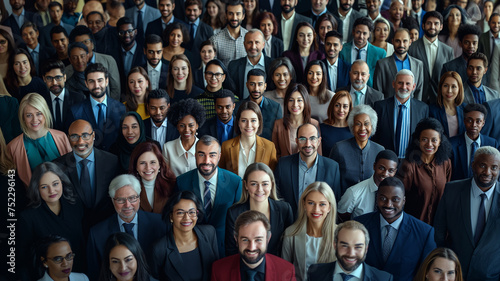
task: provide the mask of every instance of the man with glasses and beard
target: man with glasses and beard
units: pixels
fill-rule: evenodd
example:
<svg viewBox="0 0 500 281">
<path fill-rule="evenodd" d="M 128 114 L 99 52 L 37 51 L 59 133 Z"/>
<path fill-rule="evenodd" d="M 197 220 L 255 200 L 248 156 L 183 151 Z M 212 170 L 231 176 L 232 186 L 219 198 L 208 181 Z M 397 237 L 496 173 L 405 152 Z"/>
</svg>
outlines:
<svg viewBox="0 0 500 281">
<path fill-rule="evenodd" d="M 237 242 L 239 253 L 214 262 L 212 268 L 212 280 L 292 280 L 296 280 L 294 267 L 291 263 L 273 255 L 266 253 L 268 243 L 271 237 L 271 228 L 270 223 L 267 217 L 259 211 L 249 210 L 239 215 L 235 222 L 234 238 Z"/>
<path fill-rule="evenodd" d="M 206 135 L 200 138 L 196 144 L 196 151 L 195 153 L 197 169 L 185 173 L 177 177 L 177 190 L 189 190 L 196 194 L 204 206 L 205 212 L 205 217 L 204 222 L 213 226 L 216 230 L 219 249 L 219 253 L 225 253 L 224 242 L 226 214 L 229 207 L 240 200 L 242 187 L 241 178 L 237 175 L 229 171 L 217 167 L 221 156 L 221 148 L 216 138 Z"/>
<path fill-rule="evenodd" d="M 332 263 L 314 264 L 309 267 L 308 274 L 308 280 L 323 281 L 335 281 L 348 280 L 354 277 L 358 280 L 367 281 L 392 281 L 393 277 L 389 273 L 382 271 L 370 266 L 364 262 L 366 257 L 370 240 L 368 231 L 361 223 L 351 220 L 337 225 L 334 235 L 334 246 L 336 253 L 337 261 Z"/>
</svg>

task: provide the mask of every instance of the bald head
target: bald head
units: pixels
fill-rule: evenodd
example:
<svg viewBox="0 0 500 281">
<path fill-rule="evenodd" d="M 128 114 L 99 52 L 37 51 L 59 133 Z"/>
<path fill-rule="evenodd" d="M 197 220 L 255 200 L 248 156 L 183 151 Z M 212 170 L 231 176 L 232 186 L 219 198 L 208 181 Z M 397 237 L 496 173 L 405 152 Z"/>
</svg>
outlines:
<svg viewBox="0 0 500 281">
<path fill-rule="evenodd" d="M 88 1 L 84 6 L 82 10 L 83 16 L 84 20 L 90 12 L 95 11 L 99 12 L 104 15 L 104 10 L 102 5 L 99 1 L 91 0 L 93 1 Z"/>
<path fill-rule="evenodd" d="M 84 120 L 80 119 L 73 122 L 70 126 L 68 130 L 68 136 L 73 152 L 78 156 L 82 158 L 86 158 L 90 155 L 93 150 L 94 141 L 95 137 L 95 134 L 90 123 Z"/>
</svg>

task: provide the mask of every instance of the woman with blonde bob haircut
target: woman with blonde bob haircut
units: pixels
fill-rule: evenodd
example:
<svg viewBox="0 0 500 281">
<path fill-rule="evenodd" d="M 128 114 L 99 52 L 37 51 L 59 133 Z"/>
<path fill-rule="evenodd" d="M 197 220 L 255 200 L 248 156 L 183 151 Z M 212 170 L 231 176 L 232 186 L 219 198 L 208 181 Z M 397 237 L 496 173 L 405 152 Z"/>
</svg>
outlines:
<svg viewBox="0 0 500 281">
<path fill-rule="evenodd" d="M 294 264 L 296 272 L 296 277 L 298 281 L 306 280 L 307 272 L 310 265 L 317 263 L 327 263 L 336 261 L 334 245 L 334 233 L 336 226 L 337 209 L 335 196 L 330 186 L 324 182 L 314 182 L 305 189 L 300 198 L 298 217 L 297 221 L 285 230 L 283 241 L 282 258 Z"/>
<path fill-rule="evenodd" d="M 286 201 L 279 201 L 276 190 L 276 185 L 274 176 L 272 171 L 265 163 L 256 162 L 248 166 L 243 177 L 243 184 L 241 200 L 228 209 L 226 217 L 226 231 L 225 238 L 226 256 L 232 255 L 238 253 L 238 248 L 233 234 L 236 219 L 242 213 L 249 210 L 255 210 L 264 214 L 271 223 L 271 229 L 272 235 L 268 245 L 267 252 L 274 255 L 279 255 L 278 250 L 280 247 L 282 233 L 293 223 L 293 216 L 291 206 Z"/>
<path fill-rule="evenodd" d="M 445 248 L 436 248 L 427 256 L 421 265 L 416 275 L 413 280 L 416 281 L 430 281 L 439 280 L 460 281 L 464 281 L 462 274 L 461 264 L 457 256 L 451 249 Z M 435 271 L 436 267 L 440 270 Z M 446 276 L 446 279 L 442 279 Z"/>
</svg>

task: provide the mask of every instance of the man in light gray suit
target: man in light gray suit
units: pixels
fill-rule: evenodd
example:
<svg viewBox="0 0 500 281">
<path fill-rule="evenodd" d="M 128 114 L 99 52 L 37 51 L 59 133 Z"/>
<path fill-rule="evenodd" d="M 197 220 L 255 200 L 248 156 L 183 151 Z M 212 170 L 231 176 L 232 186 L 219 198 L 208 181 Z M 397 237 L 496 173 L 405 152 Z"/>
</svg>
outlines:
<svg viewBox="0 0 500 281">
<path fill-rule="evenodd" d="M 422 61 L 424 69 L 424 83 L 422 101 L 428 103 L 432 103 L 436 102 L 438 85 L 441 75 L 441 71 L 443 64 L 454 59 L 453 49 L 438 40 L 438 35 L 443 27 L 443 18 L 441 13 L 434 11 L 425 13 L 422 23 L 422 25 L 424 32 L 424 36 L 413 43 L 410 47 L 408 53 L 412 56 Z"/>
<path fill-rule="evenodd" d="M 284 51 L 287 51 L 291 47 L 294 40 L 293 35 L 295 34 L 295 30 L 297 26 L 300 22 L 306 22 L 312 25 L 312 20 L 309 18 L 299 14 L 295 10 L 299 0 L 280 0 L 281 8 L 281 17 L 277 18 L 278 26 L 278 30 L 277 37 L 283 40 L 284 46 Z"/>
<path fill-rule="evenodd" d="M 463 83 L 464 91 L 464 103 L 470 104 L 473 103 L 477 103 L 481 104 L 487 101 L 499 98 L 499 93 L 495 90 L 483 85 L 483 78 L 486 73 L 488 69 L 488 60 L 487 56 L 481 53 L 473 53 L 469 58 L 467 64 L 467 68 L 466 72 L 468 78 L 466 83 Z"/>
<path fill-rule="evenodd" d="M 370 75 L 369 68 L 366 62 L 360 59 L 353 62 L 353 63 L 349 72 L 350 82 L 351 86 L 349 86 L 337 89 L 337 91 L 344 90 L 349 92 L 351 96 L 353 102 L 353 106 L 356 106 L 360 104 L 364 104 L 369 105 L 373 107 L 375 102 L 384 99 L 384 95 L 382 92 L 378 91 L 367 85 Z"/>
<path fill-rule="evenodd" d="M 415 77 L 416 88 L 413 94 L 415 99 L 422 100 L 424 78 L 423 69 L 424 69 L 422 61 L 411 56 L 407 53 L 411 43 L 409 31 L 404 28 L 400 28 L 395 32 L 393 40 L 394 49 L 394 53 L 392 56 L 379 60 L 376 65 L 374 75 L 374 88 L 384 93 L 384 98 L 395 96 L 395 91 L 392 86 L 395 76 L 399 70 L 404 69 L 411 70 Z"/>
</svg>

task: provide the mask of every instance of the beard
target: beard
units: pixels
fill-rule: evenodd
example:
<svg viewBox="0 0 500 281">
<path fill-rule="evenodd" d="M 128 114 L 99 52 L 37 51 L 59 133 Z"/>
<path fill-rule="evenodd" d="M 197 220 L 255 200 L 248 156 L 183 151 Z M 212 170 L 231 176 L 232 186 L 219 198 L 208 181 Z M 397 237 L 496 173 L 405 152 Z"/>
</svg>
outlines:
<svg viewBox="0 0 500 281">
<path fill-rule="evenodd" d="M 244 250 L 242 254 L 240 251 L 240 254 L 243 260 L 248 264 L 253 264 L 257 263 L 262 260 L 263 257 L 265 256 L 266 252 L 262 252 L 258 249 L 254 250 L 259 253 L 258 254 L 257 257 L 253 258 L 251 258 L 244 254 L 249 251 L 248 250 Z"/>
<path fill-rule="evenodd" d="M 343 269 L 348 272 L 351 272 L 355 270 L 364 262 L 366 257 L 366 252 L 365 254 L 361 259 L 357 259 L 356 263 L 354 265 L 350 266 L 349 266 L 344 262 L 343 258 L 349 256 L 339 256 L 338 252 L 335 253 L 337 260 L 338 261 Z"/>
<path fill-rule="evenodd" d="M 399 89 L 396 93 L 398 97 L 402 99 L 406 99 L 410 96 L 412 92 L 410 91 L 400 90 Z"/>
</svg>

